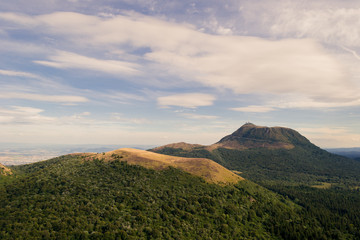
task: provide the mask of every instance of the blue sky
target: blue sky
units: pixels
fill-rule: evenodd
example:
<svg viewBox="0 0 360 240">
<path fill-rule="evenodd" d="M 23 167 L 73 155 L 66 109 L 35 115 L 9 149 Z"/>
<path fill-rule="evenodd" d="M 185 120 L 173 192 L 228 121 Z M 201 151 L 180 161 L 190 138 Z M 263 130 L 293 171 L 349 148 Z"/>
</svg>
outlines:
<svg viewBox="0 0 360 240">
<path fill-rule="evenodd" d="M 236 0 L 216 1 L 212 0 L 194 1 L 126 0 L 122 1 L 68 0 L 12 0 L 0 4 L 0 118 L 1 142 L 63 144 L 146 144 L 157 145 L 182 141 L 193 143 L 212 144 L 249 121 L 258 125 L 291 127 L 297 130 L 321 147 L 360 147 L 360 3 L 356 1 L 242 1 Z"/>
</svg>

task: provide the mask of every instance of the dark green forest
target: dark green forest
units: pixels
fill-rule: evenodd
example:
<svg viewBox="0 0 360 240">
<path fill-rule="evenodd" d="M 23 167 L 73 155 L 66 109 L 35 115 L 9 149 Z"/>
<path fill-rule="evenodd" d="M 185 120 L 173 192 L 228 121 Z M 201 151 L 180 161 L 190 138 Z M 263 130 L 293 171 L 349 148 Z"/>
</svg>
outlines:
<svg viewBox="0 0 360 240">
<path fill-rule="evenodd" d="M 207 183 L 202 179 L 174 168 L 161 171 L 152 170 L 118 161 L 104 162 L 100 160 L 84 161 L 80 156 L 63 156 L 54 159 L 29 165 L 14 167 L 12 176 L 2 177 L 0 187 L 0 239 L 200 239 L 336 239 L 340 237 L 350 239 L 355 236 L 350 232 L 335 232 L 326 230 L 320 221 L 303 207 L 250 181 L 242 181 L 235 185 L 222 186 Z"/>
<path fill-rule="evenodd" d="M 303 207 L 311 217 L 318 220 L 324 229 L 332 239 L 360 239 L 360 193 L 359 189 L 360 183 L 360 162 L 355 160 L 329 153 L 311 144 L 298 145 L 292 149 L 276 149 L 256 148 L 241 150 L 220 148 L 216 149 L 211 152 L 202 147 L 195 148 L 189 151 L 178 148 L 164 148 L 157 152 L 172 155 L 190 157 L 205 157 L 213 160 L 232 170 L 240 171 L 242 176 L 293 201 Z"/>
</svg>

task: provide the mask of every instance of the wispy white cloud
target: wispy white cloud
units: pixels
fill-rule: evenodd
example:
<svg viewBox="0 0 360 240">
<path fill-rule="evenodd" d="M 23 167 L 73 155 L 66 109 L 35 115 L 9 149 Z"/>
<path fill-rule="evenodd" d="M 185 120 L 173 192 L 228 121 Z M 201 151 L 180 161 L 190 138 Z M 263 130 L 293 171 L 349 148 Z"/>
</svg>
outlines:
<svg viewBox="0 0 360 240">
<path fill-rule="evenodd" d="M 360 8 L 343 8 L 323 7 L 319 8 L 305 8 L 301 9 L 297 8 L 285 8 L 280 11 L 277 16 L 274 16 L 274 23 L 270 28 L 272 33 L 276 36 L 287 37 L 314 38 L 326 43 L 333 44 L 340 46 L 344 45 L 360 47 L 360 44 L 358 40 L 360 37 Z"/>
<path fill-rule="evenodd" d="M 17 106 L 13 106 L 10 108 L 0 108 L 0 123 L 7 124 L 31 124 L 33 123 L 40 124 L 53 122 L 55 118 L 44 116 L 40 114 L 45 110 L 42 109 L 29 107 Z"/>
<path fill-rule="evenodd" d="M 89 100 L 85 97 L 80 96 L 60 95 L 53 95 L 37 94 L 33 93 L 15 92 L 2 92 L 0 95 L 0 99 L 21 99 L 35 101 L 58 102 L 56 103 L 81 103 L 86 102 Z"/>
<path fill-rule="evenodd" d="M 350 49 L 343 46 L 342 47 L 343 49 L 348 52 L 352 54 L 356 59 L 360 60 L 360 56 L 358 55 L 356 51 Z"/>
<path fill-rule="evenodd" d="M 181 116 L 184 116 L 186 118 L 198 120 L 208 120 L 220 118 L 218 116 L 210 115 L 206 115 L 191 113 L 182 113 Z"/>
<path fill-rule="evenodd" d="M 139 74 L 139 71 L 135 68 L 139 68 L 138 64 L 121 61 L 115 60 L 105 60 L 93 58 L 88 57 L 73 53 L 61 51 L 58 51 L 57 54 L 49 57 L 49 61 L 37 60 L 33 62 L 43 65 L 51 67 L 69 69 L 87 69 L 93 71 L 99 71 L 107 73 L 116 74 L 123 74 L 130 75 Z"/>
<path fill-rule="evenodd" d="M 26 72 L 15 71 L 9 70 L 4 70 L 0 69 L 0 75 L 10 76 L 21 77 L 35 78 L 39 78 L 41 77 L 37 75 L 32 73 Z"/>
<path fill-rule="evenodd" d="M 244 107 L 230 108 L 230 110 L 242 112 L 247 112 L 260 113 L 264 113 L 272 111 L 275 111 L 276 109 L 272 107 L 264 106 L 259 105 L 259 106 L 252 105 L 250 106 Z"/>
<path fill-rule="evenodd" d="M 230 108 L 230 110 L 242 112 L 265 113 L 279 110 L 294 109 L 334 109 L 339 108 L 360 106 L 360 98 L 354 100 L 352 96 L 350 96 L 350 99 L 338 99 L 338 101 L 333 101 L 331 98 L 327 99 L 321 99 L 317 101 L 310 98 L 297 98 L 289 97 L 285 101 L 280 99 L 276 98 L 270 101 L 265 105 L 251 105 L 243 107 L 238 107 Z"/>
<path fill-rule="evenodd" d="M 337 101 L 333 102 L 330 100 L 329 102 L 321 101 L 316 101 L 307 99 L 303 101 L 292 101 L 276 104 L 280 108 L 301 108 L 305 109 L 326 108 L 332 108 L 349 107 L 360 106 L 360 99 L 351 100 L 347 101 Z"/>
<path fill-rule="evenodd" d="M 102 92 L 96 92 L 92 95 L 95 95 L 96 97 L 105 100 L 103 99 L 108 99 L 108 101 L 116 102 L 117 103 L 121 103 L 125 104 L 132 103 L 135 101 L 146 101 L 146 96 L 139 94 L 129 93 L 120 91 L 110 90 L 112 91 Z"/>
<path fill-rule="evenodd" d="M 329 148 L 350 147 L 358 147 L 360 143 L 360 134 L 352 131 L 348 128 L 344 127 L 338 127 L 334 126 L 328 127 L 322 127 L 324 126 L 316 128 L 312 127 L 305 128 L 307 127 L 296 129 L 307 137 L 314 143 L 323 147 Z"/>
<path fill-rule="evenodd" d="M 348 129 L 347 129 L 343 127 L 339 127 L 333 128 L 327 127 L 309 128 L 303 127 L 298 129 L 299 131 L 308 134 L 306 133 L 317 134 L 328 134 L 326 135 L 335 134 L 341 134 L 348 133 Z"/>
<path fill-rule="evenodd" d="M 195 93 L 186 93 L 182 94 L 176 94 L 167 96 L 159 97 L 158 96 L 157 102 L 158 100 L 158 105 L 164 107 L 175 106 L 189 108 L 193 108 L 205 106 L 211 106 L 215 100 L 214 96 L 209 94 Z"/>
<path fill-rule="evenodd" d="M 136 125 L 143 124 L 147 124 L 151 123 L 151 121 L 145 118 L 130 118 L 123 115 L 125 114 L 119 113 L 111 113 L 111 115 L 110 120 L 115 122 L 116 123 L 134 124 L 138 124 Z"/>
</svg>

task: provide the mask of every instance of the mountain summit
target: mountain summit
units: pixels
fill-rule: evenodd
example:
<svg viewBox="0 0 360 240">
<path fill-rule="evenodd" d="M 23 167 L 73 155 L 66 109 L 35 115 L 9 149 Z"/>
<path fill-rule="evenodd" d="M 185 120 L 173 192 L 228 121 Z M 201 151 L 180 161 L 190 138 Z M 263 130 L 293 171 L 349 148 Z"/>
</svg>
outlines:
<svg viewBox="0 0 360 240">
<path fill-rule="evenodd" d="M 246 123 L 241 127 L 233 133 L 223 138 L 215 144 L 217 148 L 218 147 L 230 148 L 241 149 L 258 148 L 260 147 L 264 148 L 277 149 L 291 149 L 295 147 L 295 145 L 306 145 L 311 144 L 310 141 L 296 131 L 288 128 L 280 127 L 272 127 L 258 126 L 251 123 Z"/>
<path fill-rule="evenodd" d="M 272 127 L 260 126 L 250 123 L 246 123 L 233 133 L 224 137 L 219 141 L 211 145 L 206 146 L 197 144 L 191 144 L 182 142 L 169 144 L 152 149 L 152 151 L 157 152 L 164 153 L 164 151 L 171 155 L 173 151 L 167 152 L 166 149 L 182 149 L 188 151 L 204 149 L 211 152 L 216 149 L 223 148 L 227 149 L 242 150 L 258 148 L 269 149 L 292 149 L 296 146 L 309 146 L 316 147 L 309 140 L 293 129 L 282 127 Z"/>
</svg>

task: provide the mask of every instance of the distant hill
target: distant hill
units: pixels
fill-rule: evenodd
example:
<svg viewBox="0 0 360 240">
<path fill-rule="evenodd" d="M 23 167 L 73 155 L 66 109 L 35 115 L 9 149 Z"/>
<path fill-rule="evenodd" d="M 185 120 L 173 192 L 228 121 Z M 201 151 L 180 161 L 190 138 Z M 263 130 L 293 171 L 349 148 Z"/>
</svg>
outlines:
<svg viewBox="0 0 360 240">
<path fill-rule="evenodd" d="M 11 169 L 10 169 L 6 167 L 0 163 L 0 175 L 6 175 L 4 176 L 9 175 L 13 174 L 12 173 Z"/>
<path fill-rule="evenodd" d="M 84 154 L 88 156 L 86 159 L 101 159 L 105 161 L 112 161 L 116 160 L 125 161 L 129 164 L 139 165 L 150 169 L 161 170 L 171 167 L 177 168 L 194 175 L 204 178 L 207 182 L 214 183 L 236 183 L 241 180 L 243 180 L 243 178 L 225 168 L 212 160 L 204 158 L 191 158 L 177 157 L 155 153 L 138 149 L 124 148 L 104 153 L 96 154 Z"/>
<path fill-rule="evenodd" d="M 350 158 L 360 161 L 360 148 L 331 148 L 326 150 L 332 153 L 336 154 Z"/>
<path fill-rule="evenodd" d="M 171 162 L 180 163 L 184 158 L 176 158 L 130 149 L 121 149 L 111 152 L 102 154 L 72 154 L 32 164 L 13 167 L 15 177 L 10 176 L 10 181 L 0 182 L 0 239 L 281 239 L 330 239 L 332 232 L 326 230 L 316 218 L 309 217 L 304 209 L 291 201 L 247 180 L 240 181 L 236 184 L 221 185 L 206 183 L 204 179 L 174 167 L 164 167 Z M 133 164 L 146 162 L 152 168 L 160 167 L 161 171 L 150 169 L 137 165 L 128 165 L 126 160 Z M 210 167 L 215 166 L 209 161 L 204 161 Z"/>
</svg>

